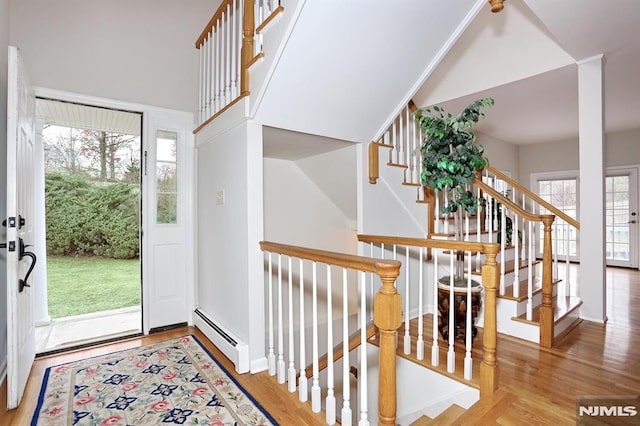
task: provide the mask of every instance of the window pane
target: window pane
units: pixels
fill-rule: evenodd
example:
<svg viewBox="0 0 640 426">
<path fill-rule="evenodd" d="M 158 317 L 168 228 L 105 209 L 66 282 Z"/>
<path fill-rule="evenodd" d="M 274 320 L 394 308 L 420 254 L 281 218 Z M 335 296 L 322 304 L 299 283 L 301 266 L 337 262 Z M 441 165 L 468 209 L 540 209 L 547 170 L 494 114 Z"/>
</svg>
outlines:
<svg viewBox="0 0 640 426">
<path fill-rule="evenodd" d="M 157 223 L 162 224 L 173 224 L 177 223 L 177 194 L 157 194 Z"/>
<path fill-rule="evenodd" d="M 178 136 L 176 132 L 158 130 L 156 136 L 156 222 L 160 224 L 170 224 L 177 223 L 177 203 L 178 197 L 177 166 L 177 144 Z"/>
<path fill-rule="evenodd" d="M 156 142 L 157 146 L 156 161 L 164 161 L 173 162 L 177 161 L 177 134 L 174 132 L 170 132 L 158 130 L 157 135 L 157 140 Z"/>
<path fill-rule="evenodd" d="M 173 193 L 177 192 L 177 165 L 174 163 L 158 163 L 156 168 L 157 178 L 157 192 L 162 193 L 173 192 Z"/>
</svg>

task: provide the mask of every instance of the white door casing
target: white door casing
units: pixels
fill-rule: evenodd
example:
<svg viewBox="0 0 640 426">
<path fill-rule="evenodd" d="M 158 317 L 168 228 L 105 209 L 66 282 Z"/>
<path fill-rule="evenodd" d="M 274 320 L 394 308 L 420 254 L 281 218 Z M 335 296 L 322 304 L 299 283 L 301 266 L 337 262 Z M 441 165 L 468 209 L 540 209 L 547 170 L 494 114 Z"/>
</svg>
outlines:
<svg viewBox="0 0 640 426">
<path fill-rule="evenodd" d="M 9 55 L 7 106 L 7 202 L 6 206 L 7 244 L 6 258 L 7 270 L 7 377 L 8 388 L 7 405 L 9 409 L 16 408 L 22 397 L 35 355 L 35 331 L 33 307 L 33 276 L 25 281 L 26 275 L 36 256 L 22 255 L 21 245 L 31 246 L 35 242 L 34 233 L 43 231 L 34 228 L 34 209 L 35 201 L 33 160 L 35 140 L 35 98 L 17 48 L 10 45 Z"/>
</svg>

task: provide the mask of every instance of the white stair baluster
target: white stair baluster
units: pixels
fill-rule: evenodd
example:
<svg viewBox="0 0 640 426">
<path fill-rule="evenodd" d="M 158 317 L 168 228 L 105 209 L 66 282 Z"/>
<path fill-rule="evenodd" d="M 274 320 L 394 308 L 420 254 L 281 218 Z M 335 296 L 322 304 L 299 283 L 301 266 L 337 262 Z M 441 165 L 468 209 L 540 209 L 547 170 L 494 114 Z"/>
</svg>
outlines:
<svg viewBox="0 0 640 426">
<path fill-rule="evenodd" d="M 396 164 L 398 163 L 399 154 L 399 150 L 397 136 L 397 120 L 394 120 L 391 127 L 390 136 L 390 142 L 393 147 L 391 150 L 391 163 Z"/>
<path fill-rule="evenodd" d="M 501 240 L 500 245 L 501 249 L 500 256 L 500 275 L 499 294 L 504 296 L 505 292 L 505 263 L 506 231 L 506 206 L 503 205 L 501 209 L 501 225 L 500 230 Z M 514 268 L 518 268 L 517 260 L 514 260 Z"/>
<path fill-rule="evenodd" d="M 439 253 L 437 249 L 433 247 L 432 252 L 434 265 L 433 294 L 433 308 L 432 335 L 433 340 L 432 345 L 431 362 L 432 366 L 439 366 L 439 355 L 438 332 L 439 305 L 438 300 L 438 267 Z"/>
<path fill-rule="evenodd" d="M 553 223 L 553 236 L 554 240 L 553 249 L 553 277 L 554 281 L 557 280 L 559 275 L 558 270 L 558 264 L 559 264 L 558 260 L 559 242 L 558 231 L 559 225 L 557 219 Z"/>
<path fill-rule="evenodd" d="M 403 270 L 405 278 L 405 313 L 404 311 L 405 319 L 405 330 L 403 346 L 403 350 L 405 354 L 411 354 L 410 323 L 410 280 L 409 257 L 409 248 L 408 244 L 405 248 L 405 264 Z"/>
<path fill-rule="evenodd" d="M 268 258 L 268 324 L 269 334 L 268 338 L 269 342 L 268 353 L 268 371 L 269 375 L 274 376 L 276 373 L 276 358 L 274 349 L 274 333 L 273 310 L 273 280 L 272 257 L 272 253 L 269 251 Z"/>
<path fill-rule="evenodd" d="M 570 269 L 571 241 L 570 237 L 571 231 L 570 223 L 564 222 L 563 221 L 565 229 L 565 245 L 566 249 L 565 268 L 565 276 L 563 284 L 564 292 L 563 296 L 571 296 Z"/>
<path fill-rule="evenodd" d="M 471 291 L 472 285 L 471 273 L 472 271 L 471 252 L 467 252 L 468 265 L 467 266 L 467 290 L 465 332 L 465 341 L 466 351 L 464 363 L 464 377 L 467 381 L 472 379 L 472 369 L 473 363 L 471 355 L 472 341 L 472 326 L 473 328 L 472 319 L 472 295 Z"/>
<path fill-rule="evenodd" d="M 204 70 L 205 46 L 206 38 L 205 40 L 198 50 L 199 58 L 199 80 L 198 103 L 198 120 L 197 125 L 201 124 L 204 120 L 204 107 L 203 109 L 204 92 L 206 89 L 204 78 Z"/>
<path fill-rule="evenodd" d="M 237 62 L 238 58 L 237 43 L 238 21 L 237 0 L 233 0 L 231 16 L 231 40 L 230 53 L 231 57 L 230 62 L 230 73 L 231 99 L 235 99 L 238 95 L 237 76 Z"/>
<path fill-rule="evenodd" d="M 519 297 L 520 277 L 520 267 L 519 269 L 520 259 L 519 253 L 520 247 L 520 243 L 518 235 L 519 233 L 519 222 L 520 220 L 517 214 L 514 211 L 514 216 L 512 234 L 512 243 L 514 247 L 514 263 L 516 266 L 514 270 L 513 292 L 513 296 L 517 298 Z"/>
<path fill-rule="evenodd" d="M 529 250 L 528 263 L 527 302 L 526 309 L 526 320 L 532 320 L 533 302 L 533 258 L 535 255 L 533 244 L 534 239 L 533 236 L 533 222 L 529 220 L 528 225 Z"/>
<path fill-rule="evenodd" d="M 231 15 L 230 16 L 231 9 L 231 5 L 229 2 L 226 9 L 225 38 L 225 92 L 226 104 L 230 103 L 232 99 L 231 94 L 231 63 L 232 59 L 231 54 L 231 50 L 232 28 L 233 30 Z"/>
<path fill-rule="evenodd" d="M 317 263 L 313 261 L 312 268 L 312 340 L 313 378 L 311 392 L 312 411 L 316 413 L 321 412 L 321 392 L 319 384 L 319 353 L 318 320 L 317 280 Z"/>
<path fill-rule="evenodd" d="M 368 413 L 368 373 L 367 350 L 367 342 L 366 338 L 367 330 L 367 301 L 366 274 L 362 270 L 360 280 L 360 313 L 359 311 L 360 321 L 361 343 L 359 347 L 359 358 L 360 358 L 358 378 L 358 386 L 360 402 L 360 416 L 358 426 L 369 426 Z"/>
<path fill-rule="evenodd" d="M 292 393 L 296 391 L 296 380 L 295 357 L 294 325 L 293 312 L 293 278 L 292 257 L 289 255 L 288 262 L 288 267 L 289 271 L 288 276 L 288 326 L 289 332 L 288 341 L 289 353 L 288 384 L 288 390 Z"/>
<path fill-rule="evenodd" d="M 303 259 L 299 259 L 299 305 L 300 303 L 299 312 L 300 323 L 299 338 L 299 349 L 300 369 L 298 385 L 299 399 L 302 403 L 308 401 L 308 380 L 306 376 L 306 364 L 305 325 L 304 276 L 304 263 Z"/>
<path fill-rule="evenodd" d="M 332 281 L 331 266 L 327 264 L 327 350 L 327 394 L 325 402 L 326 421 L 330 426 L 336 423 L 336 401 L 334 393 L 334 369 L 333 350 L 334 346 L 333 337 L 333 318 L 332 295 Z"/>
<path fill-rule="evenodd" d="M 448 342 L 449 344 L 447 356 L 447 371 L 451 373 L 455 372 L 455 352 L 454 348 L 456 331 L 455 314 L 455 296 L 454 292 L 455 284 L 454 278 L 455 270 L 454 265 L 455 255 L 454 250 L 450 250 L 449 259 L 450 257 L 449 290 L 449 312 L 448 335 Z"/>
<path fill-rule="evenodd" d="M 485 209 L 479 206 L 476 215 L 476 242 L 481 242 L 481 214 L 485 215 Z M 478 271 L 481 269 L 481 253 L 479 250 L 476 255 L 476 261 L 475 270 Z M 481 191 L 478 187 L 477 192 L 477 196 L 479 200 L 481 196 Z"/>
<path fill-rule="evenodd" d="M 348 307 L 348 280 L 347 269 L 343 267 L 343 272 L 342 276 L 343 286 L 342 290 L 343 296 L 343 355 L 343 405 L 340 418 L 341 424 L 348 425 L 352 425 L 352 410 L 350 404 L 350 364 L 349 341 L 349 335 L 348 320 L 349 316 Z"/>
<path fill-rule="evenodd" d="M 424 304 L 423 289 L 424 282 L 423 277 L 423 269 L 424 257 L 423 259 L 424 247 L 419 247 L 419 268 L 418 275 L 419 273 L 418 282 L 418 334 L 416 346 L 416 356 L 418 360 L 424 360 L 424 340 L 423 319 L 424 315 L 423 308 Z"/>
<path fill-rule="evenodd" d="M 285 383 L 286 378 L 285 375 L 284 346 L 284 335 L 283 312 L 283 304 L 282 261 L 280 253 L 278 256 L 278 349 L 277 372 L 277 381 L 281 384 Z"/>
</svg>

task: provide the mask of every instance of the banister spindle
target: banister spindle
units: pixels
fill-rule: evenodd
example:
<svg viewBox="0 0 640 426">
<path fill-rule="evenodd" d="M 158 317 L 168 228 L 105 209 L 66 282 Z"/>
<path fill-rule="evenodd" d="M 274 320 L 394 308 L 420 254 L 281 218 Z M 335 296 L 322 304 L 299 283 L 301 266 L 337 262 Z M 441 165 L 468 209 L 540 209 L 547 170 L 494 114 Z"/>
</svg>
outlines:
<svg viewBox="0 0 640 426">
<path fill-rule="evenodd" d="M 438 332 L 438 298 L 439 294 L 438 289 L 438 276 L 439 250 L 435 248 L 432 250 L 434 266 L 433 283 L 433 307 L 434 313 L 432 319 L 432 340 L 431 362 L 432 366 L 439 366 L 439 355 Z"/>
<path fill-rule="evenodd" d="M 278 329 L 278 349 L 277 372 L 277 380 L 279 384 L 285 383 L 285 372 L 284 349 L 284 335 L 283 312 L 283 293 L 282 289 L 283 285 L 282 280 L 282 256 L 280 253 L 278 256 Z"/>
<path fill-rule="evenodd" d="M 520 248 L 519 233 L 519 218 L 516 212 L 513 213 L 514 216 L 512 234 L 512 243 L 514 247 L 514 263 L 515 267 L 514 272 L 513 291 L 513 295 L 516 299 L 520 296 L 519 292 L 520 286 L 520 259 L 519 252 Z"/>
<path fill-rule="evenodd" d="M 506 232 L 506 206 L 502 206 L 500 210 L 501 218 L 500 234 L 501 238 L 500 245 L 501 249 L 500 264 L 500 295 L 505 295 L 505 264 Z M 514 268 L 518 267 L 516 259 L 514 262 Z"/>
<path fill-rule="evenodd" d="M 349 340 L 349 334 L 348 319 L 349 315 L 348 308 L 348 280 L 347 269 L 343 267 L 342 281 L 343 285 L 342 289 L 343 297 L 343 328 L 342 332 L 343 336 L 343 379 L 343 405 L 340 418 L 341 424 L 348 425 L 352 425 L 352 410 L 350 404 L 350 363 Z M 360 345 L 366 346 L 366 344 L 363 340 Z"/>
<path fill-rule="evenodd" d="M 422 360 L 424 359 L 424 330 L 423 319 L 424 315 L 423 308 L 424 304 L 423 289 L 424 282 L 423 277 L 423 270 L 424 256 L 423 258 L 424 248 L 419 246 L 419 268 L 418 272 L 419 276 L 418 281 L 418 334 L 416 346 L 416 355 L 417 359 Z M 406 296 L 408 299 L 408 291 Z"/>
<path fill-rule="evenodd" d="M 454 265 L 455 255 L 455 250 L 451 249 L 449 255 L 449 300 L 448 337 L 447 368 L 447 372 L 451 373 L 455 372 L 455 352 L 454 348 L 456 332 L 455 311 L 455 269 Z"/>
<path fill-rule="evenodd" d="M 366 273 L 361 270 L 360 277 L 360 310 L 359 314 L 360 320 L 360 329 L 361 343 L 359 347 L 360 368 L 358 376 L 359 399 L 360 413 L 358 426 L 369 426 L 368 413 L 368 370 L 366 330 L 368 317 L 367 300 L 367 286 Z"/>
<path fill-rule="evenodd" d="M 410 258 L 409 247 L 407 244 L 405 247 L 405 267 L 403 271 L 405 278 L 405 324 L 404 347 L 403 349 L 405 354 L 411 354 L 410 324 L 410 299 L 409 295 L 410 291 L 410 273 L 409 262 Z"/>
<path fill-rule="evenodd" d="M 526 319 L 530 321 L 532 320 L 533 304 L 533 258 L 535 254 L 533 244 L 534 240 L 533 229 L 533 222 L 528 220 L 528 242 L 529 246 L 528 250 L 529 254 L 527 261 L 528 261 L 527 293 Z"/>
<path fill-rule="evenodd" d="M 299 339 L 299 348 L 300 370 L 298 383 L 299 399 L 302 403 L 308 401 L 308 380 L 306 376 L 306 348 L 305 323 L 304 272 L 304 262 L 301 257 L 299 260 L 299 316 L 300 320 Z"/>
<path fill-rule="evenodd" d="M 272 254 L 270 251 L 268 254 L 268 326 L 269 334 L 268 338 L 269 342 L 268 355 L 268 371 L 269 375 L 274 376 L 276 373 L 276 360 L 274 344 L 274 332 L 273 309 L 273 279 L 272 258 Z"/>
<path fill-rule="evenodd" d="M 293 278 L 292 257 L 288 256 L 288 270 L 289 268 L 288 277 L 288 327 L 289 331 L 288 335 L 289 357 L 288 380 L 288 390 L 292 393 L 296 391 L 296 380 L 295 357 L 294 325 L 293 304 Z"/>
<path fill-rule="evenodd" d="M 318 324 L 318 311 L 317 288 L 317 265 L 315 260 L 312 265 L 312 342 L 313 376 L 311 392 L 312 411 L 316 413 L 321 412 L 321 398 L 319 382 L 319 347 Z"/>
<path fill-rule="evenodd" d="M 325 402 L 325 406 L 326 420 L 327 424 L 332 425 L 336 423 L 336 401 L 334 393 L 334 368 L 333 349 L 334 345 L 333 338 L 333 315 L 332 292 L 332 276 L 331 265 L 327 265 L 326 269 L 327 283 L 327 394 Z"/>
<path fill-rule="evenodd" d="M 464 362 L 464 377 L 467 381 L 472 379 L 472 369 L 473 363 L 471 354 L 473 333 L 472 332 L 473 325 L 472 310 L 472 281 L 471 277 L 472 273 L 472 257 L 471 252 L 467 252 L 467 281 L 466 307 L 465 336 L 465 340 L 466 352 Z"/>
</svg>

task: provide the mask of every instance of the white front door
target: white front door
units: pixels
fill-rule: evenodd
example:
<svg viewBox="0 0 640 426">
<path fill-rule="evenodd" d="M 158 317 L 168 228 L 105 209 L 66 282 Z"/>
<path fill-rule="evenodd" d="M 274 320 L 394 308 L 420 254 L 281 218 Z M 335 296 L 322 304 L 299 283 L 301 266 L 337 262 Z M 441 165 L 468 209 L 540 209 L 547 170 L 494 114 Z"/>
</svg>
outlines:
<svg viewBox="0 0 640 426">
<path fill-rule="evenodd" d="M 635 168 L 607 168 L 605 209 L 606 219 L 606 249 L 607 265 L 638 268 L 638 236 L 639 228 L 637 182 L 637 172 Z"/>
<path fill-rule="evenodd" d="M 7 404 L 9 409 L 17 407 L 22 397 L 35 355 L 35 331 L 33 313 L 33 276 L 26 277 L 35 265 L 36 258 L 27 247 L 34 245 L 34 233 L 43 231 L 34 229 L 34 175 L 33 162 L 35 138 L 35 98 L 21 61 L 18 49 L 14 47 L 9 47 L 8 90 L 7 97 L 7 173 L 6 228 L 7 310 L 7 375 L 8 391 Z"/>
<path fill-rule="evenodd" d="M 145 191 L 144 200 L 143 267 L 144 329 L 148 331 L 182 323 L 192 323 L 194 293 L 193 262 L 193 206 L 192 190 L 193 174 L 193 136 L 190 130 L 193 120 L 190 114 L 153 111 L 145 115 L 144 187 Z"/>
</svg>

